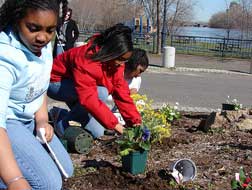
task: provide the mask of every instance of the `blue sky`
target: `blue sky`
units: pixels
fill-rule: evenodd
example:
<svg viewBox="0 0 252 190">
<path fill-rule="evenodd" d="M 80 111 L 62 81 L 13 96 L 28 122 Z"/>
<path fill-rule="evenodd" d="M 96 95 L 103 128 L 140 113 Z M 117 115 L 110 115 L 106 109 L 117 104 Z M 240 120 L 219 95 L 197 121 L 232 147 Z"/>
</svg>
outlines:
<svg viewBox="0 0 252 190">
<path fill-rule="evenodd" d="M 226 6 L 226 1 L 227 1 L 228 5 L 233 0 L 201 0 L 197 0 L 197 4 L 194 11 L 195 15 L 194 20 L 198 21 L 202 21 L 206 22 L 212 17 L 210 16 L 220 11 L 225 11 L 227 7 Z"/>
</svg>

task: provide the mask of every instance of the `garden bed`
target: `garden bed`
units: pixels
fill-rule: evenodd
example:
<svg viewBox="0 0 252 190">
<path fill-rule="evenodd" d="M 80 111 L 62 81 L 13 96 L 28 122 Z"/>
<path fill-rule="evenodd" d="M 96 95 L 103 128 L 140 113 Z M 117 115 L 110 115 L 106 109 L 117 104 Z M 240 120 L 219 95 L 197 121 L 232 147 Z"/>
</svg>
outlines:
<svg viewBox="0 0 252 190">
<path fill-rule="evenodd" d="M 114 190 L 119 189 L 136 190 L 152 190 L 156 189 L 171 190 L 181 189 L 200 190 L 226 190 L 231 189 L 230 182 L 242 165 L 247 173 L 252 171 L 251 165 L 252 161 L 252 147 L 251 143 L 252 135 L 250 132 L 243 132 L 227 126 L 213 129 L 212 131 L 206 133 L 201 130 L 205 120 L 210 113 L 182 113 L 182 118 L 172 123 L 172 134 L 170 138 L 164 140 L 162 144 L 153 145 L 148 157 L 146 173 L 134 176 L 121 171 L 121 161 L 117 151 L 118 147 L 113 136 L 101 141 L 97 141 L 88 155 L 70 154 L 76 167 L 75 176 L 64 182 L 64 188 L 70 190 Z M 175 161 L 182 158 L 188 158 L 194 161 L 197 167 L 197 176 L 193 182 L 186 182 L 180 187 L 174 183 L 169 183 L 172 179 L 166 169 Z"/>
</svg>

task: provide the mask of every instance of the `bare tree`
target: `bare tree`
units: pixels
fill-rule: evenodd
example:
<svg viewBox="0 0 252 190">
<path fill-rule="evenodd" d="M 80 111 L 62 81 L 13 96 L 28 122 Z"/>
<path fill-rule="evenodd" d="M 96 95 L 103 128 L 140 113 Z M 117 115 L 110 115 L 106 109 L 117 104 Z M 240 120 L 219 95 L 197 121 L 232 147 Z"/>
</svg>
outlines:
<svg viewBox="0 0 252 190">
<path fill-rule="evenodd" d="M 157 36 L 157 53 L 160 53 L 160 49 L 161 45 L 160 40 L 160 31 L 161 25 L 166 24 L 161 22 L 160 18 L 164 16 L 163 13 L 166 12 L 167 14 L 167 18 L 169 33 L 170 33 L 174 34 L 180 26 L 181 26 L 188 20 L 193 17 L 192 16 L 193 8 L 195 4 L 195 0 L 166 0 L 166 7 L 162 6 L 164 5 L 164 0 L 137 0 L 133 1 L 136 3 L 140 3 L 144 7 L 146 14 L 151 21 L 152 27 L 156 30 Z M 166 11 L 163 10 L 166 9 Z"/>
<path fill-rule="evenodd" d="M 81 30 L 94 30 L 97 23 L 97 20 L 99 20 L 100 14 L 98 13 L 102 11 L 102 8 L 100 2 L 102 2 L 102 0 L 73 0 L 75 1 L 71 1 L 69 5 L 73 10 L 73 17 L 77 22 L 80 29 Z"/>
<path fill-rule="evenodd" d="M 224 12 L 219 12 L 211 16 L 211 17 L 209 21 L 209 26 L 213 28 L 225 28 L 226 18 L 226 13 Z"/>
<path fill-rule="evenodd" d="M 112 25 L 120 22 L 124 22 L 132 19 L 135 15 L 136 14 L 134 6 L 127 1 L 125 0 L 104 0 L 104 10 L 103 8 L 104 14 L 102 20 L 103 25 L 106 27 L 108 27 Z"/>
<path fill-rule="evenodd" d="M 227 3 L 227 7 L 226 11 L 222 11 L 213 15 L 210 20 L 209 22 L 209 26 L 212 27 L 223 28 L 227 29 L 228 37 L 230 29 L 238 29 L 242 32 L 240 37 L 242 40 L 245 36 L 245 38 L 249 38 L 250 35 L 251 37 L 252 29 L 252 1 L 250 0 L 241 0 L 238 2 L 232 2 L 228 5 Z"/>
<path fill-rule="evenodd" d="M 241 31 L 242 36 L 240 37 L 243 38 L 245 34 L 245 38 L 249 38 L 250 35 L 251 37 L 252 29 L 252 4 L 251 0 L 241 0 L 240 3 L 241 10 L 240 12 L 235 19 L 238 26 L 238 27 L 235 28 L 239 28 Z"/>
<path fill-rule="evenodd" d="M 70 5 L 73 9 L 73 15 L 79 24 L 80 28 L 84 30 L 104 29 L 112 25 L 120 22 L 124 22 L 132 19 L 136 14 L 136 10 L 135 5 L 131 3 L 127 0 L 75 0 L 70 2 Z"/>
<path fill-rule="evenodd" d="M 195 1 L 181 0 L 171 0 L 169 4 L 167 5 L 170 6 L 166 9 L 168 9 L 167 14 L 168 12 L 168 19 L 169 33 L 172 34 L 176 34 L 178 31 L 180 27 L 185 26 L 183 25 L 193 19 L 193 10 L 196 3 Z"/>
<path fill-rule="evenodd" d="M 160 54 L 161 46 L 161 42 L 160 38 L 161 30 L 160 31 L 161 26 L 165 24 L 168 25 L 169 33 L 174 34 L 180 26 L 182 26 L 186 21 L 192 17 L 193 4 L 194 0 L 166 0 L 166 7 L 164 7 L 164 0 L 75 0 L 70 2 L 70 6 L 73 8 L 73 12 L 74 18 L 78 21 L 80 29 L 97 29 L 106 28 L 116 23 L 128 21 L 133 19 L 133 17 L 145 15 L 149 20 L 153 30 L 157 34 L 156 45 L 156 52 Z M 166 16 L 168 20 L 162 20 L 164 12 L 167 12 Z"/>
</svg>

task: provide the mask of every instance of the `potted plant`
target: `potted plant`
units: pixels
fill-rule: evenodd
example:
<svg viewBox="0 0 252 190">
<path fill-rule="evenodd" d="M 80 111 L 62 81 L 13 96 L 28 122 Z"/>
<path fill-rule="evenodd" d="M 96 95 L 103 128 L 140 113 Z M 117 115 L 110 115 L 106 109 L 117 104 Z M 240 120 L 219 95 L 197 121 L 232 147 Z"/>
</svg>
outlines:
<svg viewBox="0 0 252 190">
<path fill-rule="evenodd" d="M 120 147 L 120 154 L 122 157 L 122 166 L 124 171 L 129 172 L 133 174 L 136 174 L 143 173 L 145 169 L 147 158 L 148 152 L 150 148 L 150 131 L 147 127 L 139 126 L 141 127 L 127 128 L 125 129 L 123 134 L 122 139 L 117 141 Z"/>
<path fill-rule="evenodd" d="M 156 142 L 162 142 L 162 139 L 170 136 L 170 124 L 167 122 L 166 117 L 163 113 L 154 110 L 151 105 L 152 100 L 148 100 L 146 96 L 142 96 L 138 94 L 132 96 L 138 110 L 142 116 L 142 125 L 139 127 L 126 128 L 123 133 L 122 138 L 116 142 L 119 144 L 120 152 L 121 157 L 122 155 L 122 166 L 123 170 L 131 173 L 132 174 L 136 174 L 143 173 L 145 169 L 146 164 L 148 155 L 148 151 L 150 150 L 152 144 Z"/>
<path fill-rule="evenodd" d="M 226 100 L 226 103 L 223 103 L 222 106 L 222 110 L 226 110 L 233 111 L 231 110 L 235 111 L 238 110 L 242 108 L 242 104 L 239 103 L 237 99 L 231 99 L 229 95 Z"/>
</svg>

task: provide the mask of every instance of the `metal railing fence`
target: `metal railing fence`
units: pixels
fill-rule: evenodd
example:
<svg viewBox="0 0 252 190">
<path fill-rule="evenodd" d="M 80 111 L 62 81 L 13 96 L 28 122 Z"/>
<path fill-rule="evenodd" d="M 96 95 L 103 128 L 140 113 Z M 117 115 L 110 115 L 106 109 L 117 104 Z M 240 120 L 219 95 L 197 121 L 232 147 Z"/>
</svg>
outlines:
<svg viewBox="0 0 252 190">
<path fill-rule="evenodd" d="M 144 49 L 149 52 L 154 52 L 155 38 L 156 37 L 152 35 L 148 35 L 141 33 L 143 34 L 138 33 L 134 33 L 132 34 L 133 44 L 135 48 L 140 48 Z M 78 37 L 77 41 L 82 42 L 86 42 L 88 39 L 90 37 L 96 33 L 97 33 L 97 31 L 93 32 L 80 31 L 79 38 Z"/>
<path fill-rule="evenodd" d="M 245 40 L 235 39 L 206 37 L 194 36 L 188 36 L 175 35 L 171 36 L 171 46 L 175 47 L 176 48 L 176 52 L 180 53 L 191 54 L 203 55 L 214 56 L 226 57 L 241 58 L 251 58 L 252 56 L 252 40 Z"/>
<path fill-rule="evenodd" d="M 167 36 L 165 45 L 175 47 L 177 53 L 189 54 L 196 55 L 217 56 L 222 57 L 239 58 L 243 58 L 248 59 L 252 58 L 252 40 L 231 39 L 225 38 L 204 37 L 198 36 L 192 36 L 172 35 L 171 37 Z M 151 53 L 155 53 L 156 47 L 156 41 L 157 37 L 156 34 L 133 33 L 132 35 L 134 47 L 138 48 L 142 48 Z M 89 32 L 81 31 L 79 36 L 78 41 L 82 41 L 84 42 L 91 36 L 97 32 Z"/>
</svg>

